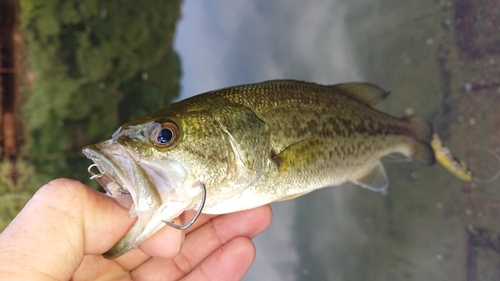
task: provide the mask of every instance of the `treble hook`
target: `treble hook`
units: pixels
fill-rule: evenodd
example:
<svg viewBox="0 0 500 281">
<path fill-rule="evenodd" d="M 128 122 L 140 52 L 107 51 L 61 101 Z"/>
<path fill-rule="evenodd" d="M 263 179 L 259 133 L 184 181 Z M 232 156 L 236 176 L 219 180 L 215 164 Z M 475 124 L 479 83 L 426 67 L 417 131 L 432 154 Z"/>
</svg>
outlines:
<svg viewBox="0 0 500 281">
<path fill-rule="evenodd" d="M 193 225 L 200 215 L 203 209 L 205 203 L 206 197 L 206 188 L 204 183 L 200 181 L 200 185 L 202 190 L 202 198 L 200 203 L 200 207 L 199 207 L 197 212 L 194 216 L 187 224 L 183 225 L 178 225 L 171 222 L 166 221 L 162 220 L 164 223 L 171 227 L 176 228 L 174 229 L 184 230 L 188 228 L 192 225 Z"/>
</svg>

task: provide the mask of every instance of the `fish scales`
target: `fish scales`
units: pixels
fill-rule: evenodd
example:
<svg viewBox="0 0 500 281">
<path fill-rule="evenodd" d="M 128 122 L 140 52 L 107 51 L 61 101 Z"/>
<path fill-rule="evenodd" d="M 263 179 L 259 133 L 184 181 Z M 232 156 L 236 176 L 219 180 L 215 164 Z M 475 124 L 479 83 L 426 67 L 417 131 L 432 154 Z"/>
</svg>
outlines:
<svg viewBox="0 0 500 281">
<path fill-rule="evenodd" d="M 316 148 L 314 160 L 309 162 L 300 169 L 290 171 L 287 175 L 275 176 L 279 172 L 270 160 L 265 179 L 256 188 L 257 192 L 263 194 L 270 193 L 271 196 L 284 196 L 288 194 L 300 194 L 306 191 L 311 191 L 312 186 L 321 187 L 327 185 L 332 185 L 347 181 L 352 174 L 352 170 L 364 166 L 368 163 L 376 163 L 380 157 L 389 153 L 401 151 L 403 146 L 410 146 L 414 141 L 415 135 L 410 123 L 406 120 L 398 119 L 376 110 L 349 97 L 332 88 L 310 84 L 300 85 L 293 83 L 289 84 L 278 84 L 267 87 L 260 85 L 250 85 L 223 90 L 210 97 L 210 104 L 217 104 L 217 98 L 227 99 L 232 103 L 242 104 L 255 112 L 258 117 L 268 124 L 271 132 L 271 147 L 269 153 L 278 153 L 292 145 L 311 138 L 321 139 L 325 140 L 320 150 Z M 306 176 L 307 180 L 296 181 Z M 273 185 L 273 189 L 268 188 Z"/>
<path fill-rule="evenodd" d="M 359 168 L 359 173 L 363 173 L 377 164 L 380 157 L 393 152 L 402 152 L 409 156 L 413 145 L 419 144 L 409 120 L 395 118 L 372 108 L 368 105 L 352 98 L 348 93 L 332 86 L 325 86 L 309 83 L 300 83 L 293 81 L 278 81 L 243 86 L 224 89 L 197 96 L 180 102 L 156 114 L 160 116 L 179 110 L 179 116 L 184 112 L 212 112 L 227 105 L 240 105 L 249 109 L 270 128 L 270 147 L 261 148 L 268 160 L 261 180 L 247 190 L 263 196 L 262 200 L 271 200 L 267 197 L 293 196 L 328 185 L 336 185 L 349 180 L 356 174 L 354 170 Z M 279 161 L 275 161 L 271 158 L 295 144 L 314 139 L 322 141 L 314 146 L 301 145 L 301 149 L 309 152 L 299 164 L 298 169 L 287 168 L 287 173 L 280 173 Z M 206 156 L 203 160 L 215 163 L 225 163 L 229 156 L 224 150 L 214 150 L 212 155 L 207 155 L 207 150 L 203 149 L 200 153 Z M 220 183 L 224 180 L 208 181 L 215 193 L 225 193 L 229 185 Z M 226 172 L 223 164 L 207 173 L 212 173 L 212 179 L 219 178 Z M 238 119 L 233 121 L 233 126 L 245 132 L 245 123 Z M 286 163 L 290 166 L 297 162 L 291 159 Z M 210 212 L 210 205 L 205 211 Z M 297 155 L 303 153 L 296 150 Z"/>
<path fill-rule="evenodd" d="M 252 208 L 271 202 L 290 199 L 326 186 L 339 185 L 348 181 L 376 191 L 384 191 L 388 185 L 387 177 L 379 158 L 391 153 L 401 153 L 424 164 L 433 164 L 435 160 L 430 143 L 433 134 L 431 126 L 421 117 L 395 118 L 371 107 L 388 96 L 386 91 L 370 83 L 347 83 L 327 86 L 291 80 L 277 80 L 228 88 L 202 94 L 173 104 L 151 115 L 125 124 L 115 132 L 110 140 L 84 148 L 84 153 L 95 162 L 101 172 L 114 180 L 113 185 L 103 187 L 130 191 L 133 203 L 150 202 L 145 206 L 134 206 L 139 219 L 126 236 L 104 255 L 111 258 L 121 255 L 140 243 L 163 226 L 163 220 L 170 221 L 186 210 L 200 208 L 201 187 L 207 192 L 203 207 L 203 213 L 221 214 Z"/>
</svg>

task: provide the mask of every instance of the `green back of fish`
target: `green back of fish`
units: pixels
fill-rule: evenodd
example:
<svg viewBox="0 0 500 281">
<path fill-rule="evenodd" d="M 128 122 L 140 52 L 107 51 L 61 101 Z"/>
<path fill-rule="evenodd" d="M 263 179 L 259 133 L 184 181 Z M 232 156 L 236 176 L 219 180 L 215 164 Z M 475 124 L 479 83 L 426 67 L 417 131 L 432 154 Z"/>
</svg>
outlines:
<svg viewBox="0 0 500 281">
<path fill-rule="evenodd" d="M 290 80 L 277 80 L 228 88 L 199 95 L 172 105 L 153 116 L 175 115 L 180 118 L 184 115 L 196 112 L 205 112 L 211 115 L 217 125 L 240 146 L 241 155 L 237 155 L 248 169 L 261 168 L 266 165 L 265 160 L 269 160 L 266 175 L 275 184 L 288 184 L 298 182 L 303 185 L 308 181 L 315 185 L 327 185 L 350 181 L 378 190 L 386 188 L 386 183 L 372 183 L 382 178 L 379 159 L 383 156 L 395 152 L 400 152 L 425 164 L 434 164 L 434 157 L 429 145 L 432 134 L 432 128 L 422 118 L 407 118 L 399 119 L 373 109 L 372 105 L 387 97 L 388 92 L 372 84 L 366 83 L 350 83 L 325 86 L 316 84 Z M 292 193 L 304 192 L 298 187 L 294 187 Z M 363 179 L 371 182 L 366 185 L 356 180 Z M 222 149 L 213 155 L 223 155 Z M 258 139 L 269 138 L 269 143 Z"/>
</svg>

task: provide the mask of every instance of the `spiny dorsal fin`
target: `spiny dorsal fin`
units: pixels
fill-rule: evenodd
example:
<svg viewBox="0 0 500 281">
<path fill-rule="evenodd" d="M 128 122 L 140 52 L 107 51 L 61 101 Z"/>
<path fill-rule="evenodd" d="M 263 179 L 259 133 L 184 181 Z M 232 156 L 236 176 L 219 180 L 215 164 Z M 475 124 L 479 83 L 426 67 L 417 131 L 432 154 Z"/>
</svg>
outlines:
<svg viewBox="0 0 500 281">
<path fill-rule="evenodd" d="M 330 86 L 342 91 L 341 93 L 367 105 L 371 106 L 385 99 L 385 98 L 391 93 L 374 84 L 363 82 L 354 82 L 350 83 L 343 83 Z"/>
<path fill-rule="evenodd" d="M 310 82 L 301 81 L 297 80 L 269 80 L 256 84 L 263 85 L 295 85 L 311 87 L 333 88 L 335 93 L 339 93 L 352 98 L 364 104 L 371 106 L 385 99 L 390 93 L 382 88 L 374 84 L 366 82 L 355 82 L 343 83 L 332 85 L 323 85 Z"/>
</svg>

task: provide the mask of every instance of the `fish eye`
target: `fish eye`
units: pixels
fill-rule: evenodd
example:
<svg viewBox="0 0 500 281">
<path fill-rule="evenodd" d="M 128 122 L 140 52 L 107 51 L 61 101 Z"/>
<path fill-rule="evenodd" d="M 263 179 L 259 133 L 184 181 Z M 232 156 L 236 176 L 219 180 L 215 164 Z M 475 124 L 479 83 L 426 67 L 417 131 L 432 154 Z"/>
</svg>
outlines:
<svg viewBox="0 0 500 281">
<path fill-rule="evenodd" d="M 155 146 L 162 147 L 166 147 L 171 145 L 177 138 L 179 133 L 179 129 L 174 123 L 170 122 L 163 122 L 161 123 L 154 123 L 150 130 L 150 139 Z"/>
<path fill-rule="evenodd" d="M 173 133 L 171 129 L 167 128 L 164 128 L 160 130 L 157 135 L 157 139 L 158 143 L 166 144 L 167 143 L 171 141 L 173 137 Z"/>
</svg>

